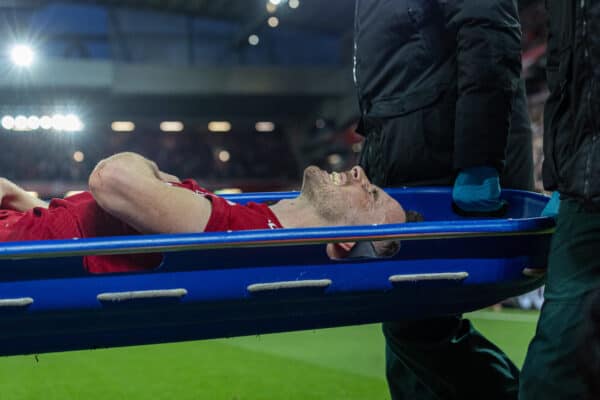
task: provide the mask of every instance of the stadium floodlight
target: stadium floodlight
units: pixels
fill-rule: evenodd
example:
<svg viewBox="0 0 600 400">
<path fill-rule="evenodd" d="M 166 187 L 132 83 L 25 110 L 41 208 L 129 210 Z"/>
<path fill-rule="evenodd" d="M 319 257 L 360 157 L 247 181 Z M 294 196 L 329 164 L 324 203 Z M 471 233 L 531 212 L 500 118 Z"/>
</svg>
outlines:
<svg viewBox="0 0 600 400">
<path fill-rule="evenodd" d="M 219 150 L 218 156 L 219 160 L 224 163 L 229 162 L 230 158 L 230 153 L 226 150 L 221 150 L 220 152 Z"/>
<path fill-rule="evenodd" d="M 239 194 L 243 193 L 242 189 L 238 188 L 221 188 L 223 189 L 218 189 L 214 191 L 214 193 L 220 195 L 235 194 Z"/>
<path fill-rule="evenodd" d="M 1 121 L 1 123 L 2 127 L 6 130 L 11 130 L 13 129 L 15 125 L 15 121 L 13 117 L 9 115 L 4 115 Z"/>
<path fill-rule="evenodd" d="M 65 116 L 61 114 L 56 114 L 52 116 L 52 129 L 56 131 L 60 131 L 64 130 L 65 126 Z"/>
<path fill-rule="evenodd" d="M 335 154 L 330 154 L 327 158 L 329 164 L 333 166 L 341 164 L 342 160 L 342 158 L 340 154 L 334 153 Z"/>
<path fill-rule="evenodd" d="M 271 14 L 275 13 L 277 10 L 277 6 L 271 3 L 272 2 L 267 2 L 266 7 L 267 12 Z"/>
<path fill-rule="evenodd" d="M 73 114 L 69 114 L 64 117 L 64 124 L 63 128 L 65 131 L 72 132 L 77 132 L 82 130 L 83 129 L 83 125 L 79 117 Z"/>
<path fill-rule="evenodd" d="M 131 132 L 135 130 L 135 123 L 131 121 L 113 121 L 111 124 L 111 129 L 115 132 Z"/>
<path fill-rule="evenodd" d="M 275 129 L 275 125 L 273 122 L 269 121 L 260 121 L 255 124 L 255 128 L 257 132 L 273 132 Z"/>
<path fill-rule="evenodd" d="M 270 3 L 276 6 L 280 4 L 281 2 L 281 0 L 269 0 L 269 4 Z"/>
<path fill-rule="evenodd" d="M 279 20 L 277 17 L 273 16 L 271 17 L 269 17 L 267 23 L 268 21 L 268 25 L 272 28 L 277 28 L 275 27 L 279 26 Z"/>
<path fill-rule="evenodd" d="M 45 115 L 40 118 L 40 127 L 44 130 L 49 130 L 51 129 L 53 125 L 53 121 L 51 117 L 47 115 Z"/>
<path fill-rule="evenodd" d="M 175 133 L 180 132 L 184 130 L 184 125 L 182 122 L 178 121 L 165 121 L 161 122 L 160 127 L 161 131 L 171 133 Z"/>
<path fill-rule="evenodd" d="M 83 152 L 78 150 L 73 153 L 73 160 L 78 163 L 80 163 L 84 161 L 85 160 L 85 156 Z"/>
<path fill-rule="evenodd" d="M 40 128 L 40 119 L 38 116 L 32 115 L 33 116 L 29 116 L 27 120 L 27 126 L 28 130 L 36 130 Z"/>
<path fill-rule="evenodd" d="M 232 126 L 230 122 L 226 121 L 210 121 L 208 125 L 208 130 L 211 132 L 216 132 L 223 133 L 228 132 L 231 130 Z"/>
<path fill-rule="evenodd" d="M 298 0 L 289 0 L 288 4 L 290 8 L 295 9 L 299 7 L 300 5 L 300 1 Z"/>
<path fill-rule="evenodd" d="M 260 40 L 259 36 L 255 34 L 251 34 L 248 38 L 248 41 L 250 45 L 255 46 L 259 44 Z"/>
<path fill-rule="evenodd" d="M 16 45 L 10 50 L 10 55 L 12 62 L 16 65 L 20 67 L 30 67 L 33 63 L 35 56 L 33 49 L 29 46 L 25 45 Z"/>
<path fill-rule="evenodd" d="M 27 121 L 28 121 L 27 117 L 23 116 L 24 115 L 20 115 L 15 118 L 14 130 L 19 131 L 25 131 L 29 130 Z"/>
</svg>

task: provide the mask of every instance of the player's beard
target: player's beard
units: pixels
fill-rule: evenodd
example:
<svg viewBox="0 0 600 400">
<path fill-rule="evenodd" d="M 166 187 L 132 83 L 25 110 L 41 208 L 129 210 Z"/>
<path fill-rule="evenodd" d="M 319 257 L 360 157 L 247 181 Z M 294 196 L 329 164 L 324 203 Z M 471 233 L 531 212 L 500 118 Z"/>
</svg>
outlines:
<svg viewBox="0 0 600 400">
<path fill-rule="evenodd" d="M 314 208 L 319 216 L 326 222 L 333 225 L 342 224 L 345 222 L 345 209 L 343 196 L 336 186 L 331 183 L 329 175 L 317 167 L 311 166 L 305 169 L 304 174 L 301 194 Z"/>
</svg>

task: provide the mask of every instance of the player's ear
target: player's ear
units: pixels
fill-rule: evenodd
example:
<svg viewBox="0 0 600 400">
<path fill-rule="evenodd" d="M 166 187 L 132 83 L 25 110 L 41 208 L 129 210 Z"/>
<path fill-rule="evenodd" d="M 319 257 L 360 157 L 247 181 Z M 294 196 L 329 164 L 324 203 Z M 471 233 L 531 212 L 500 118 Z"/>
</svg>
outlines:
<svg viewBox="0 0 600 400">
<path fill-rule="evenodd" d="M 347 257 L 352 249 L 356 243 L 354 242 L 343 242 L 341 243 L 331 243 L 327 244 L 326 251 L 329 258 L 334 259 L 342 259 Z"/>
</svg>

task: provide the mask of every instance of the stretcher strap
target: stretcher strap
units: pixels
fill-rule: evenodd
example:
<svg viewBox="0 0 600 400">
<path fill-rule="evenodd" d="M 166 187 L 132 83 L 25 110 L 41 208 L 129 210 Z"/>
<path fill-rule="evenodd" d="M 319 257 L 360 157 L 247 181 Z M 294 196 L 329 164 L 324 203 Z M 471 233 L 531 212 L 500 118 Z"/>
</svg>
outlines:
<svg viewBox="0 0 600 400">
<path fill-rule="evenodd" d="M 469 272 L 454 272 L 450 273 L 437 273 L 415 274 L 411 274 L 393 275 L 388 278 L 390 283 L 408 282 L 431 281 L 435 281 L 442 280 L 446 281 L 453 280 L 464 280 L 469 276 Z"/>
<path fill-rule="evenodd" d="M 4 299 L 0 299 L 0 308 L 5 307 L 26 307 L 30 305 L 34 302 L 33 298 L 27 297 L 23 297 L 25 298 Z"/>
<path fill-rule="evenodd" d="M 251 293 L 255 293 L 287 289 L 314 288 L 325 288 L 329 287 L 333 282 L 329 279 L 322 279 L 320 280 L 309 280 L 289 281 L 285 281 L 265 283 L 260 283 L 252 284 L 247 286 L 247 291 Z"/>
<path fill-rule="evenodd" d="M 117 302 L 133 300 L 148 299 L 171 298 L 180 298 L 188 294 L 187 289 L 180 288 L 178 289 L 154 290 L 137 291 L 117 292 L 102 293 L 97 295 L 97 300 L 103 302 Z"/>
</svg>

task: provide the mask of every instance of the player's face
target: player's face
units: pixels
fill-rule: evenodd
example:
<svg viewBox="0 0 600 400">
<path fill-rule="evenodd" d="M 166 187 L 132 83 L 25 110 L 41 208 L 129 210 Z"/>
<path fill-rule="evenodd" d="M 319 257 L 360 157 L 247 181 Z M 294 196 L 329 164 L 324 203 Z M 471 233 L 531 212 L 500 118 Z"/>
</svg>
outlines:
<svg viewBox="0 0 600 400">
<path fill-rule="evenodd" d="M 302 190 L 302 195 L 312 202 L 322 217 L 331 224 L 355 225 L 391 223 L 400 223 L 406 221 L 405 213 L 399 203 L 392 198 L 380 188 L 370 182 L 362 168 L 357 165 L 348 171 L 336 173 L 328 173 L 315 166 L 305 168 Z"/>
</svg>

